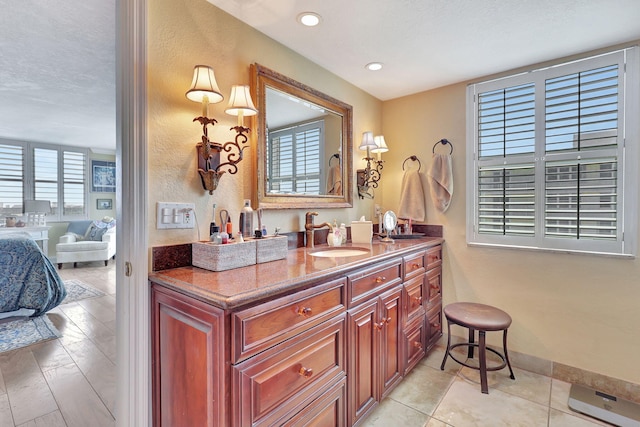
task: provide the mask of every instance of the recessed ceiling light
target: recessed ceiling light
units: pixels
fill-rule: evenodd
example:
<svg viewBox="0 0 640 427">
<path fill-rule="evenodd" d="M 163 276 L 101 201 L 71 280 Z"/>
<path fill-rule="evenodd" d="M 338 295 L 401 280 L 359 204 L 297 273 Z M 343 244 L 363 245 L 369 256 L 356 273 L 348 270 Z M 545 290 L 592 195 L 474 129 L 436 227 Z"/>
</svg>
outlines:
<svg viewBox="0 0 640 427">
<path fill-rule="evenodd" d="M 364 67 L 371 71 L 377 71 L 382 69 L 383 68 L 383 64 L 379 62 L 372 62 L 368 64 Z"/>
<path fill-rule="evenodd" d="M 306 12 L 299 14 L 297 20 L 302 24 L 306 26 L 312 27 L 317 25 L 319 24 L 321 20 L 321 16 L 316 13 L 312 12 Z"/>
</svg>

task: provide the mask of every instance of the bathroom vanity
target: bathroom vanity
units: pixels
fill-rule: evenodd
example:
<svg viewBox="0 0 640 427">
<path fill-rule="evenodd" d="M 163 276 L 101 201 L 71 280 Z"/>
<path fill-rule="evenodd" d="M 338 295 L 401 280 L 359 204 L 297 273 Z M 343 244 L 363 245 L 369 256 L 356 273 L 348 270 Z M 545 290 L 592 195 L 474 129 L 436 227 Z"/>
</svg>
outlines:
<svg viewBox="0 0 640 427">
<path fill-rule="evenodd" d="M 289 251 L 286 259 L 220 272 L 213 272 L 194 267 L 182 267 L 151 273 L 153 358 L 153 417 L 155 426 L 266 426 L 281 425 L 352 426 L 362 421 L 423 357 L 442 335 L 441 237 L 399 241 L 391 244 L 347 245 L 366 249 L 366 253 L 352 256 L 313 256 L 327 247 L 300 248 Z"/>
</svg>

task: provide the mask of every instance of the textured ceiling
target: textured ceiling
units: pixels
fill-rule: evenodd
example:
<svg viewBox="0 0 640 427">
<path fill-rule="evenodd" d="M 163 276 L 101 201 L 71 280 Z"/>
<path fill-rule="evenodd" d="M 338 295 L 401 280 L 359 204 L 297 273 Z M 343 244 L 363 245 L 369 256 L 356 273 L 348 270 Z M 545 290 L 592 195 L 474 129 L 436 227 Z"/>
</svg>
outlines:
<svg viewBox="0 0 640 427">
<path fill-rule="evenodd" d="M 389 99 L 540 62 L 633 40 L 640 39 L 640 0 L 218 0 L 208 0 L 212 3 L 334 73 L 382 100 Z M 115 150 L 115 0 L 0 0 L 0 138 L 86 146 L 99 150 Z M 323 16 L 321 25 L 311 30 L 296 23 L 296 15 L 309 9 Z M 364 64 L 378 60 L 385 65 L 381 72 L 365 71 Z M 146 1 L 153 8 L 153 0 Z"/>
<path fill-rule="evenodd" d="M 98 150 L 115 150 L 115 0 L 26 0 L 22 1 L 0 0 L 0 132 L 1 138 L 91 147 Z"/>
<path fill-rule="evenodd" d="M 640 38 L 640 0 L 244 0 L 207 0 L 234 16 L 378 98 L 386 100 L 450 84 L 616 44 Z M 295 18 L 304 11 L 314 11 L 322 16 L 321 24 L 313 28 L 302 27 Z M 364 65 L 374 61 L 385 63 L 383 70 L 376 72 L 366 70 Z"/>
</svg>

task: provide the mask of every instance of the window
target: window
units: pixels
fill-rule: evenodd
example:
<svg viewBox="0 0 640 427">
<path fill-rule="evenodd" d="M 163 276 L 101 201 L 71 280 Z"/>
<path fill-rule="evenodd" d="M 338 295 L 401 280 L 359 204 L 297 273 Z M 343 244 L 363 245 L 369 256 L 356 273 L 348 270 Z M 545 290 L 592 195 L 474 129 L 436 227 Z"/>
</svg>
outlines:
<svg viewBox="0 0 640 427">
<path fill-rule="evenodd" d="M 269 133 L 269 149 L 267 157 L 268 192 L 275 193 L 289 193 L 320 194 L 324 171 L 321 168 L 321 159 L 325 157 L 323 152 L 324 142 L 324 121 L 314 122 L 273 131 Z"/>
<path fill-rule="evenodd" d="M 479 244 L 552 250 L 631 255 L 635 255 L 637 234 L 637 178 L 638 130 L 639 98 L 638 48 L 631 48 L 595 57 L 469 86 L 467 96 L 468 119 L 467 130 L 468 152 L 467 207 L 467 239 L 470 244 Z"/>
<path fill-rule="evenodd" d="M 80 148 L 8 141 L 0 141 L 0 215 L 22 215 L 23 200 L 47 200 L 51 202 L 52 212 L 48 216 L 48 221 L 62 221 L 87 218 L 88 213 L 87 204 L 88 193 L 87 182 L 87 164 L 88 150 Z"/>
</svg>

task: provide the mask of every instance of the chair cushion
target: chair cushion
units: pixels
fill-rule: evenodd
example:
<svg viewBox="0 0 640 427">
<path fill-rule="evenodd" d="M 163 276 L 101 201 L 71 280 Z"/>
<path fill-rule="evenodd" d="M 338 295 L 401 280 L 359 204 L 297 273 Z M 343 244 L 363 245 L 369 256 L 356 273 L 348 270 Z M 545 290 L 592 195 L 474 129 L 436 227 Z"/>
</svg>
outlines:
<svg viewBox="0 0 640 427">
<path fill-rule="evenodd" d="M 108 242 L 86 240 L 86 241 L 75 242 L 71 243 L 58 243 L 56 246 L 56 252 L 78 252 L 85 251 L 106 250 L 108 247 Z"/>
</svg>

